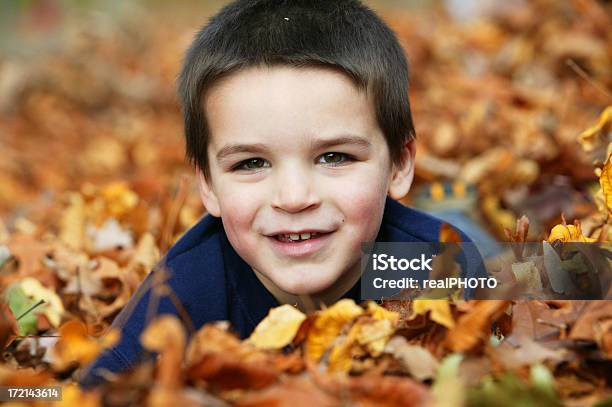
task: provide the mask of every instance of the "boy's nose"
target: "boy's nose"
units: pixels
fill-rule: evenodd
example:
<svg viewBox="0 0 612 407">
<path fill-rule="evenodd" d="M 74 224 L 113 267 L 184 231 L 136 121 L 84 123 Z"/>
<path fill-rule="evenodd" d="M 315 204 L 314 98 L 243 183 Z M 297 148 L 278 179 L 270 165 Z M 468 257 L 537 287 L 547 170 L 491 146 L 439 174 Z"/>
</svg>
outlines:
<svg viewBox="0 0 612 407">
<path fill-rule="evenodd" d="M 281 177 L 277 180 L 276 191 L 275 195 L 272 201 L 273 208 L 292 213 L 298 212 L 310 208 L 314 208 L 320 204 L 320 197 L 314 190 L 310 177 L 305 174 L 300 174 L 294 172 L 292 174 Z"/>
</svg>

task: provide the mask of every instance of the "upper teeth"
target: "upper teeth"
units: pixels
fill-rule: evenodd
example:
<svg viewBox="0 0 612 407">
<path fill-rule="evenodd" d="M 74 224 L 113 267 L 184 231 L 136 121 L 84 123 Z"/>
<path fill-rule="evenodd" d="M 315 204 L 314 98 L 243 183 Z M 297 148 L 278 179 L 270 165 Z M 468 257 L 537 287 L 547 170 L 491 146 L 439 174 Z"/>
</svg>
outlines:
<svg viewBox="0 0 612 407">
<path fill-rule="evenodd" d="M 300 234 L 289 234 L 281 235 L 284 237 L 294 241 L 311 239 L 309 238 L 318 236 L 318 233 L 304 233 Z"/>
</svg>

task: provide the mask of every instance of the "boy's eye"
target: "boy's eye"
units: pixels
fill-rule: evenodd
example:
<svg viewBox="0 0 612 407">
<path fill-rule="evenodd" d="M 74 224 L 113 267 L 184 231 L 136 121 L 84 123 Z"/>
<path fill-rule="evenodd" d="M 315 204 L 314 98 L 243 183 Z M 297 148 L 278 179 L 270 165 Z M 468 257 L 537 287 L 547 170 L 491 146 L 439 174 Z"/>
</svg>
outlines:
<svg viewBox="0 0 612 407">
<path fill-rule="evenodd" d="M 318 163 L 325 164 L 332 166 L 335 166 L 343 164 L 347 162 L 353 161 L 352 157 L 344 153 L 332 152 L 321 155 L 318 160 Z"/>
<path fill-rule="evenodd" d="M 255 170 L 270 167 L 270 163 L 266 160 L 259 158 L 252 158 L 240 162 L 233 167 L 233 170 Z"/>
</svg>

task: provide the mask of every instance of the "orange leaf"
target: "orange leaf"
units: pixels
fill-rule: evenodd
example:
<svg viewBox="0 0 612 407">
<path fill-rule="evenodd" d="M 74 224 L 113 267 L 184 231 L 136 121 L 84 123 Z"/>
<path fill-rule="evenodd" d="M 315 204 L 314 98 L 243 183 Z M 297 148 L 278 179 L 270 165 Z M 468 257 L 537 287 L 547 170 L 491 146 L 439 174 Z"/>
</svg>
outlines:
<svg viewBox="0 0 612 407">
<path fill-rule="evenodd" d="M 604 201 L 606 205 L 608 216 L 612 216 L 612 155 L 610 155 L 607 160 L 604 166 L 599 179 L 604 198 Z M 612 110 L 612 107 L 608 109 Z"/>
</svg>

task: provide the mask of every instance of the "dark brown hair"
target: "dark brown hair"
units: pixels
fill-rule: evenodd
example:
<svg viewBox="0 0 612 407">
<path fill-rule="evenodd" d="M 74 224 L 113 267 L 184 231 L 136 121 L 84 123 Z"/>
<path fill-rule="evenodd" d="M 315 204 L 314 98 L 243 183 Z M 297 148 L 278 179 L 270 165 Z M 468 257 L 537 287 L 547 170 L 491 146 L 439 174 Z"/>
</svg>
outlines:
<svg viewBox="0 0 612 407">
<path fill-rule="evenodd" d="M 297 67 L 324 66 L 344 72 L 363 90 L 373 95 L 377 120 L 387 142 L 393 163 L 401 164 L 403 145 L 415 136 L 408 96 L 408 67 L 404 53 L 393 32 L 373 11 L 356 0 L 235 0 L 220 11 L 198 32 L 186 54 L 178 83 L 179 94 L 184 114 L 187 159 L 209 177 L 207 153 L 209 134 L 206 117 L 202 104 L 203 92 L 221 77 L 248 67 L 266 65 L 285 65 Z"/>
</svg>

